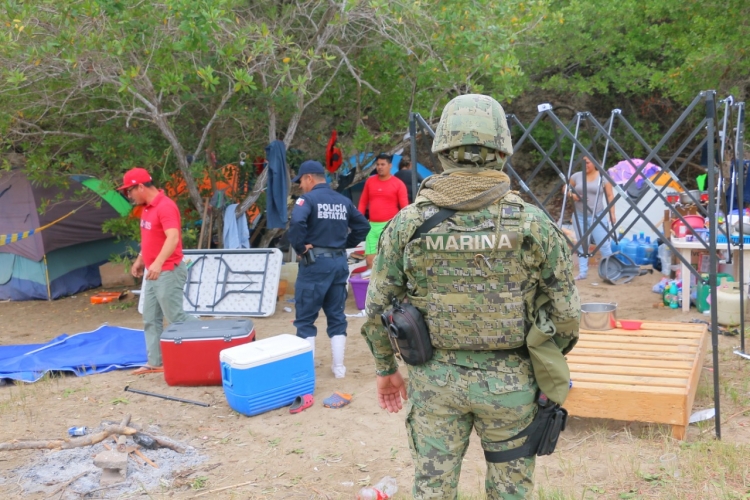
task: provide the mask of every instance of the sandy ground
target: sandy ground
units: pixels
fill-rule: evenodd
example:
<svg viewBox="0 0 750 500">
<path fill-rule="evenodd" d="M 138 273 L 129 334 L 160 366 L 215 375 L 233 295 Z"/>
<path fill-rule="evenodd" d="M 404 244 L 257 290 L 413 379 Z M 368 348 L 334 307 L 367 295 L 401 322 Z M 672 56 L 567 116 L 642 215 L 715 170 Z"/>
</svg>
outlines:
<svg viewBox="0 0 750 500">
<path fill-rule="evenodd" d="M 347 377 L 337 381 L 330 371 L 330 346 L 325 336 L 318 337 L 315 406 L 295 416 L 283 408 L 250 418 L 231 411 L 220 387 L 168 387 L 160 375 L 133 376 L 128 370 L 80 378 L 69 376 L 46 379 L 35 384 L 0 386 L 0 441 L 64 437 L 69 426 L 97 426 L 104 420 L 119 420 L 128 412 L 141 427 L 158 426 L 158 431 L 192 447 L 185 457 L 167 450 L 143 452 L 163 467 L 158 470 L 133 462 L 130 467 L 134 480 L 129 487 L 98 491 L 87 497 L 132 498 L 192 498 L 205 493 L 201 498 L 353 498 L 360 484 L 374 483 L 387 474 L 396 477 L 400 488 L 399 498 L 409 498 L 413 472 L 403 421 L 406 411 L 391 416 L 377 406 L 374 388 L 374 365 L 359 332 L 364 319 L 350 318 L 346 361 Z M 568 498 L 544 495 L 557 490 L 581 499 L 593 490 L 598 498 L 709 498 L 714 494 L 698 493 L 672 496 L 666 487 L 655 491 L 652 483 L 643 482 L 643 471 L 658 470 L 658 457 L 672 446 L 668 429 L 656 425 L 574 418 L 562 438 L 557 453 L 537 460 L 537 491 L 540 498 Z M 142 324 L 132 298 L 122 306 L 90 305 L 89 297 L 94 291 L 52 302 L 0 303 L 0 345 L 42 342 L 60 334 L 93 330 L 102 324 L 141 328 Z M 76 452 L 34 451 L 0 452 L 0 486 L 2 498 L 76 498 L 97 487 L 97 472 L 87 464 L 99 449 L 85 448 Z M 621 287 L 606 285 L 592 278 L 578 284 L 584 302 L 617 302 L 619 318 L 682 321 L 706 316 L 652 307 L 660 298 L 650 290 L 659 277 L 647 275 Z M 749 363 L 730 354 L 737 337 L 721 337 L 722 369 L 740 396 L 724 403 L 726 416 L 747 406 Z M 463 463 L 460 489 L 465 498 L 479 498 L 483 489 L 484 461 L 476 435 Z M 280 301 L 272 318 L 254 318 L 258 339 L 293 332 L 293 313 L 282 311 L 289 296 Z M 749 443 L 750 418 L 741 412 L 723 427 L 725 443 Z M 207 408 L 123 392 L 125 386 L 211 403 Z M 705 361 L 704 382 L 693 410 L 711 406 L 710 355 Z M 324 408 L 321 401 L 336 390 L 353 394 L 352 404 L 339 410 Z M 710 439 L 711 434 L 690 426 L 687 443 Z M 88 470 L 89 474 L 60 490 L 62 484 Z M 620 496 L 634 488 L 647 496 Z M 350 296 L 346 313 L 358 312 Z M 621 457 L 634 457 L 624 467 Z M 319 330 L 324 329 L 325 319 L 321 315 Z M 244 483 L 219 492 L 213 490 Z"/>
</svg>

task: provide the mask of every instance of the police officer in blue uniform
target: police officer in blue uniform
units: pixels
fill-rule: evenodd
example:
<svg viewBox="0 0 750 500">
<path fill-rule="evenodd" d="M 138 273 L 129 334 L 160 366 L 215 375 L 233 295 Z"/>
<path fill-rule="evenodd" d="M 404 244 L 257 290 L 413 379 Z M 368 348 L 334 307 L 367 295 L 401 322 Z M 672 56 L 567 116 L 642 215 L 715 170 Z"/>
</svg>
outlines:
<svg viewBox="0 0 750 500">
<path fill-rule="evenodd" d="M 331 340 L 332 360 L 332 370 L 336 378 L 343 378 L 345 374 L 344 357 L 347 323 L 344 310 L 347 293 L 347 281 L 349 274 L 345 249 L 356 246 L 364 240 L 370 229 L 369 223 L 349 199 L 330 188 L 326 182 L 324 168 L 318 161 L 304 161 L 292 182 L 299 183 L 303 194 L 297 201 L 292 212 L 288 236 L 291 245 L 300 257 L 299 270 L 295 288 L 296 317 L 294 323 L 299 337 L 307 339 L 314 351 L 317 330 L 314 324 L 322 307 L 328 322 L 327 334 Z"/>
</svg>

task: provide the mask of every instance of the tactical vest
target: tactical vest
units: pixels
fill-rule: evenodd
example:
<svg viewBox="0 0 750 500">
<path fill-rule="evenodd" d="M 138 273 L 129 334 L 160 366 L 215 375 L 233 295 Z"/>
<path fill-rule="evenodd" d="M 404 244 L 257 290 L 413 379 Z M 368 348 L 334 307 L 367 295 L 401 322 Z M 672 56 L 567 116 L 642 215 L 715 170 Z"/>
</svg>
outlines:
<svg viewBox="0 0 750 500">
<path fill-rule="evenodd" d="M 453 218 L 456 222 L 445 223 L 422 237 L 420 251 L 426 278 L 426 297 L 411 297 L 413 304 L 421 310 L 426 319 L 433 347 L 441 349 L 458 350 L 501 350 L 523 347 L 525 338 L 525 304 L 530 302 L 537 288 L 527 280 L 527 272 L 522 265 L 520 252 L 523 239 L 523 205 L 505 202 L 474 212 L 459 212 L 460 216 Z"/>
</svg>

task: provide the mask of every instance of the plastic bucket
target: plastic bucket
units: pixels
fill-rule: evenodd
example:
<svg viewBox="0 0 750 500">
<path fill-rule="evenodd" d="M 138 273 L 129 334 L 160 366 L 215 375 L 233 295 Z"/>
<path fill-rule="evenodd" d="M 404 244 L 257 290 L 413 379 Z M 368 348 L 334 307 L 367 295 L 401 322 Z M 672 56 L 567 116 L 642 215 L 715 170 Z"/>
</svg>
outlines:
<svg viewBox="0 0 750 500">
<path fill-rule="evenodd" d="M 616 313 L 617 303 L 587 303 L 581 305 L 581 326 L 585 329 L 603 331 L 614 329 L 616 326 Z"/>
<path fill-rule="evenodd" d="M 349 279 L 349 283 L 351 284 L 357 308 L 361 310 L 365 309 L 367 291 L 369 283 L 369 279 L 363 279 L 358 275 L 353 274 Z"/>
<path fill-rule="evenodd" d="M 705 221 L 703 217 L 698 215 L 685 215 L 683 217 L 688 224 L 692 227 L 696 229 L 703 229 L 705 226 Z M 683 237 L 690 232 L 685 228 L 683 223 L 681 219 L 677 219 L 673 221 L 671 228 L 672 232 L 678 237 Z"/>
</svg>

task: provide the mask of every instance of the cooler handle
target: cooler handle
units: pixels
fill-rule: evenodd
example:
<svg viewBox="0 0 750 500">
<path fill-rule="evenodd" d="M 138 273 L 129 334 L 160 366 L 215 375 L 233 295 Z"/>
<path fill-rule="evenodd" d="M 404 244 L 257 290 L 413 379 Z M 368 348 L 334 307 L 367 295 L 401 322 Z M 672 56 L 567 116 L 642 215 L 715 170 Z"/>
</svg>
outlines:
<svg viewBox="0 0 750 500">
<path fill-rule="evenodd" d="M 222 363 L 221 365 L 222 373 L 222 378 L 223 384 L 227 386 L 232 387 L 231 374 L 230 366 L 226 363 Z"/>
</svg>

